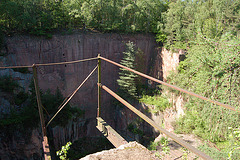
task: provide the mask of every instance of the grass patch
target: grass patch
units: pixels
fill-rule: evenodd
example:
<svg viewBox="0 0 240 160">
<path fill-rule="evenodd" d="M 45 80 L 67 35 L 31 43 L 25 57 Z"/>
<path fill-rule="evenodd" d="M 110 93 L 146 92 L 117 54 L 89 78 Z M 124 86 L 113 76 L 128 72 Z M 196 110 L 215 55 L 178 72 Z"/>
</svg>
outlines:
<svg viewBox="0 0 240 160">
<path fill-rule="evenodd" d="M 168 99 L 162 96 L 156 96 L 158 95 L 151 96 L 147 95 L 143 95 L 139 100 L 141 102 L 149 105 L 153 105 L 154 107 L 153 109 L 149 109 L 150 112 L 155 113 L 156 113 L 160 111 L 162 112 L 163 111 L 167 108 L 170 107 L 170 103 L 169 103 Z"/>
</svg>

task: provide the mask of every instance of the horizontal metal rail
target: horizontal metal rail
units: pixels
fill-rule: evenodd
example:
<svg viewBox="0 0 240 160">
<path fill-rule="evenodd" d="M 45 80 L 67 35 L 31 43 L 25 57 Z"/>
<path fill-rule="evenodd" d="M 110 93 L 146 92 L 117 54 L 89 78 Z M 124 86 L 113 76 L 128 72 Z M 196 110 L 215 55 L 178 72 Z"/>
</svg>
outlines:
<svg viewBox="0 0 240 160">
<path fill-rule="evenodd" d="M 130 71 L 141 76 L 151 80 L 155 82 L 159 83 L 174 89 L 188 94 L 204 100 L 223 107 L 229 109 L 233 111 L 236 111 L 240 113 L 240 110 L 237 110 L 233 107 L 227 104 L 224 104 L 220 102 L 212 100 L 203 96 L 197 94 L 193 92 L 188 91 L 184 89 L 178 87 L 167 83 L 152 77 L 137 71 L 127 67 L 115 62 L 103 57 L 99 56 L 101 59 L 113 64 L 120 67 Z"/>
<path fill-rule="evenodd" d="M 204 153 L 198 150 L 194 147 L 184 141 L 180 139 L 176 136 L 173 133 L 169 132 L 161 127 L 152 120 L 145 115 L 130 104 L 115 93 L 105 86 L 101 84 L 98 83 L 98 87 L 99 86 L 106 91 L 115 98 L 127 107 L 152 126 L 169 137 L 169 138 L 173 139 L 173 140 L 189 150 L 190 151 L 194 153 L 200 157 L 207 160 L 211 160 L 212 158 Z"/>
<path fill-rule="evenodd" d="M 53 63 L 39 64 L 35 64 L 38 66 L 44 66 L 57 65 L 66 64 L 70 64 L 82 62 L 94 60 L 98 59 L 98 57 L 93 57 L 95 58 L 90 58 L 79 60 L 74 61 L 62 62 Z"/>
<path fill-rule="evenodd" d="M 20 68 L 30 68 L 34 66 L 48 66 L 55 65 L 70 64 L 82 62 L 94 60 L 98 59 L 98 57 L 92 57 L 94 58 L 89 58 L 85 59 L 72 61 L 62 62 L 51 63 L 37 64 L 30 65 L 20 66 L 3 66 L 1 67 L 0 65 L 0 69 L 5 69 Z"/>
</svg>

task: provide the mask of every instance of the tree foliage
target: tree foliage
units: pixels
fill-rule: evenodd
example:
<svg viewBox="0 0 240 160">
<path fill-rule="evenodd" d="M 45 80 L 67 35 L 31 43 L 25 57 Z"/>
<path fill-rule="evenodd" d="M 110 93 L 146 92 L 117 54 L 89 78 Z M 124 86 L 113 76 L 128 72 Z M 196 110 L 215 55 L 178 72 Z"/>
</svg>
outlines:
<svg viewBox="0 0 240 160">
<path fill-rule="evenodd" d="M 137 76 L 136 74 L 127 70 L 123 68 L 120 68 L 121 71 L 119 73 L 119 78 L 117 81 L 117 82 L 120 87 L 121 92 L 123 92 L 122 96 L 126 97 L 130 96 L 131 97 L 136 97 L 137 93 L 136 85 L 135 81 Z M 132 69 L 135 69 L 135 44 L 134 46 L 133 42 L 129 42 L 127 43 L 126 44 L 126 50 L 127 51 L 123 52 L 123 58 L 120 63 L 125 66 Z"/>
<path fill-rule="evenodd" d="M 170 2 L 168 11 L 163 14 L 164 22 L 159 31 L 159 37 L 166 35 L 166 47 L 173 49 L 189 49 L 190 45 L 189 41 L 196 40 L 198 33 L 200 33 L 207 38 L 216 39 L 214 38 L 219 38 L 227 32 L 231 32 L 234 36 L 235 35 L 239 34 L 240 20 L 240 2 L 235 0 L 183 0 L 185 1 L 179 0 L 175 2 Z"/>
<path fill-rule="evenodd" d="M 69 30 L 74 29 L 95 30 L 103 32 L 122 32 L 126 33 L 143 32 L 148 32 L 157 33 L 156 38 L 157 42 L 163 42 L 165 47 L 169 49 L 183 49 L 187 52 L 186 59 L 180 63 L 177 73 L 169 77 L 170 82 L 181 87 L 210 98 L 232 106 L 239 109 L 240 95 L 239 89 L 240 79 L 239 75 L 240 69 L 240 31 L 240 0 L 234 0 L 142 0 L 58 0 L 54 1 L 50 0 L 34 0 L 30 1 L 10 0 L 1 0 L 0 5 L 0 46 L 3 40 L 3 33 L 10 35 L 16 33 L 28 33 L 40 36 L 43 35 L 50 37 L 52 32 L 58 30 Z M 228 139 L 230 133 L 227 127 L 237 128 L 240 124 L 240 117 L 237 113 L 198 99 L 185 96 L 188 102 L 185 107 L 187 108 L 186 115 L 178 121 L 178 126 L 182 132 L 194 133 L 213 142 L 222 141 Z M 122 69 L 118 83 L 125 96 L 136 96 L 136 76 L 126 70 Z M 124 52 L 124 57 L 121 63 L 129 68 L 140 67 L 134 65 L 135 58 L 134 47 L 133 43 L 128 43 L 126 52 Z M 47 92 L 45 98 L 43 95 L 43 104 L 52 98 L 63 99 L 58 94 L 54 95 Z M 12 92 L 15 89 L 5 88 Z M 10 82 L 2 81 L 5 85 Z M 34 96 L 34 92 L 28 96 Z M 49 110 L 54 109 L 50 105 Z M 57 104 L 57 100 L 52 104 Z M 15 103 L 23 103 L 19 101 Z M 21 96 L 26 96 L 21 93 Z"/>
<path fill-rule="evenodd" d="M 225 34 L 218 40 L 206 38 L 201 34 L 199 34 L 197 40 L 191 44 L 191 48 L 188 50 L 187 59 L 181 62 L 178 69 L 178 73 L 173 75 L 171 78 L 171 82 L 183 88 L 187 89 L 204 96 L 232 106 L 239 110 L 240 102 L 239 104 L 240 87 L 239 89 L 240 79 L 239 75 L 240 69 L 240 38 L 230 34 Z M 219 141 L 227 140 L 228 131 L 228 127 L 237 128 L 240 124 L 238 113 L 207 102 L 194 98 L 190 98 L 187 107 L 188 112 L 186 117 L 182 119 L 181 126 L 187 126 L 187 120 L 191 126 L 188 132 L 193 132 L 202 137 L 207 138 L 214 142 Z"/>
<path fill-rule="evenodd" d="M 81 1 L 73 0 L 58 0 L 54 1 L 50 0 L 34 0 L 30 1 L 8 0 L 2 0 L 0 3 L 0 22 L 1 28 L 6 34 L 19 33 L 28 33 L 36 35 L 47 35 L 57 29 L 93 29 L 105 32 L 111 31 L 126 32 L 134 32 L 138 31 L 147 32 L 154 32 L 159 24 L 162 23 L 162 18 L 161 13 L 166 10 L 166 5 L 164 2 L 157 0 L 137 0 L 133 1 L 129 0 L 79 0 Z"/>
<path fill-rule="evenodd" d="M 36 97 L 35 90 L 33 82 L 29 85 L 29 92 L 25 92 L 22 87 L 18 86 L 20 85 L 10 77 L 2 76 L 4 77 L 0 77 L 0 90 L 4 96 L 11 104 L 11 108 L 9 113 L 1 113 L 0 122 L 0 128 L 2 132 L 9 136 L 15 133 L 17 127 L 19 132 L 23 133 L 27 132 L 31 129 L 38 127 L 40 121 L 39 116 Z M 58 106 L 62 103 L 64 99 L 59 89 L 57 89 L 55 94 L 51 93 L 49 90 L 44 93 L 41 92 L 41 98 L 43 106 L 43 110 L 45 119 L 50 118 L 49 116 L 53 116 L 56 112 L 58 110 Z M 70 105 L 66 105 L 64 108 L 51 123 L 51 126 L 54 127 L 58 125 L 61 126 L 66 126 L 71 118 L 75 117 L 79 117 L 83 115 L 84 111 L 76 107 L 70 107 Z"/>
<path fill-rule="evenodd" d="M 186 52 L 186 59 L 179 64 L 178 71 L 169 76 L 169 82 L 181 87 L 199 94 L 232 106 L 239 110 L 240 95 L 239 88 L 240 79 L 239 75 L 240 65 L 240 36 L 239 32 L 240 20 L 240 14 L 239 9 L 240 5 L 240 1 L 228 0 L 184 0 L 186 1 L 177 0 L 170 3 L 167 11 L 163 15 L 164 19 L 163 24 L 160 28 L 157 37 L 157 41 L 165 41 L 165 47 L 172 49 L 184 49 Z M 186 96 L 187 101 L 186 108 L 186 115 L 181 118 L 177 121 L 178 126 L 177 131 L 182 132 L 193 133 L 205 139 L 215 142 L 228 140 L 230 132 L 227 127 L 238 128 L 240 124 L 240 118 L 238 113 L 204 101 L 192 97 Z"/>
</svg>

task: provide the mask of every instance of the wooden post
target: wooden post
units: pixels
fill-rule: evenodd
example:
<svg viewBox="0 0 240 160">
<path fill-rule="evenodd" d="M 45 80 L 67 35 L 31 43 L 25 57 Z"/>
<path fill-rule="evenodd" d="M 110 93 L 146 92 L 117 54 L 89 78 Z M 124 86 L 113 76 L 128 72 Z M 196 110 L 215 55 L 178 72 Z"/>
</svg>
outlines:
<svg viewBox="0 0 240 160">
<path fill-rule="evenodd" d="M 45 124 L 44 117 L 42 109 L 42 106 L 40 94 L 38 83 L 37 72 L 36 66 L 34 63 L 32 67 L 33 68 L 33 72 L 34 82 L 35 89 L 37 100 L 38 107 L 40 119 L 42 131 L 43 141 L 42 143 L 43 145 L 44 156 L 45 160 L 51 160 L 50 151 L 48 141 L 46 129 Z"/>
<path fill-rule="evenodd" d="M 98 106 L 97 113 L 97 117 L 99 117 L 101 112 L 100 113 L 101 101 L 101 88 L 98 84 Z M 98 82 L 100 85 L 101 81 L 101 63 L 100 54 L 98 54 Z"/>
</svg>

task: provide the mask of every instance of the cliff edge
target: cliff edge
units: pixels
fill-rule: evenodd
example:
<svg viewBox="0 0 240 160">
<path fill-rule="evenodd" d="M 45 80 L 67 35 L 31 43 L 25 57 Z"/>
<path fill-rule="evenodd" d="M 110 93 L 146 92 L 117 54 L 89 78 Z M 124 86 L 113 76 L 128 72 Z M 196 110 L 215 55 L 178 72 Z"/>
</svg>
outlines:
<svg viewBox="0 0 240 160">
<path fill-rule="evenodd" d="M 154 153 L 150 151 L 142 145 L 134 141 L 135 142 L 129 142 L 128 144 L 122 145 L 120 147 L 113 149 L 105 151 L 95 153 L 82 158 L 80 160 L 119 160 L 156 160 L 160 160 L 156 157 L 155 157 Z"/>
</svg>

